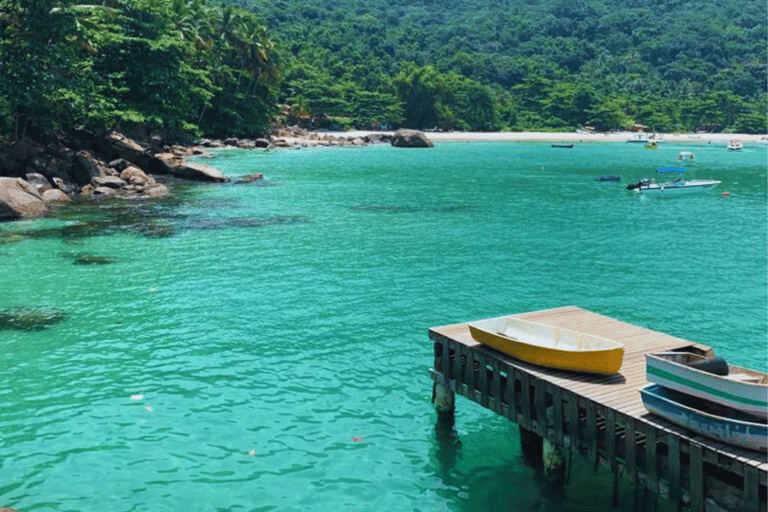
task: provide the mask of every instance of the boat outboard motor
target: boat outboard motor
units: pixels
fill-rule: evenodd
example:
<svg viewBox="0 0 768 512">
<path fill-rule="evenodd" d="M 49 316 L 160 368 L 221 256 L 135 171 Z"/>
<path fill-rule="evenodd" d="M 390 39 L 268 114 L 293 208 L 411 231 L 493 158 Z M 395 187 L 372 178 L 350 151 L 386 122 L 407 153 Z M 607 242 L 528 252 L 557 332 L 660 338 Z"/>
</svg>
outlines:
<svg viewBox="0 0 768 512">
<path fill-rule="evenodd" d="M 633 184 L 630 184 L 626 186 L 627 190 L 632 190 L 640 188 L 642 186 L 646 186 L 650 184 L 650 180 L 648 179 L 643 179 L 638 182 Z"/>
<path fill-rule="evenodd" d="M 727 376 L 729 373 L 729 367 L 726 361 L 721 357 L 714 357 L 716 358 L 708 359 L 703 361 L 690 363 L 689 366 L 710 373 L 722 376 Z"/>
</svg>

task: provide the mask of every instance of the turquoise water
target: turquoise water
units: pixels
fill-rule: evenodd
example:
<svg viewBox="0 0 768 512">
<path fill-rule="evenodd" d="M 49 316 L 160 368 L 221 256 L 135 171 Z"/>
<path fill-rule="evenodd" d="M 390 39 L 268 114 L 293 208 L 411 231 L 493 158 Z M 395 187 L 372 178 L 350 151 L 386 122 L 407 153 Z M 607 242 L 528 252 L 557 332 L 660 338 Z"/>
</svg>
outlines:
<svg viewBox="0 0 768 512">
<path fill-rule="evenodd" d="M 68 319 L 43 331 L 1 331 L 0 505 L 27 511 L 177 511 L 186 509 L 264 511 L 589 511 L 610 507 L 613 480 L 576 459 L 569 486 L 555 493 L 522 458 L 516 426 L 459 396 L 455 433 L 436 426 L 428 370 L 433 362 L 428 327 L 525 311 L 573 305 L 711 346 L 733 363 L 766 370 L 767 319 L 766 146 L 747 146 L 742 153 L 728 153 L 722 145 L 664 145 L 654 152 L 628 144 L 581 144 L 568 151 L 537 143 L 442 143 L 429 150 L 405 150 L 384 146 L 267 152 L 223 151 L 213 163 L 230 177 L 262 171 L 266 185 L 179 185 L 175 199 L 128 207 L 79 207 L 48 219 L 0 225 L 0 308 L 27 306 L 59 308 Z M 668 164 L 684 149 L 698 155 L 692 177 L 723 180 L 716 190 L 701 196 L 655 199 L 638 196 L 623 187 Z M 634 488 L 621 485 L 618 510 L 634 510 Z M 113 259 L 106 265 L 75 265 L 82 252 Z M 594 176 L 622 174 L 621 183 L 595 182 Z"/>
</svg>

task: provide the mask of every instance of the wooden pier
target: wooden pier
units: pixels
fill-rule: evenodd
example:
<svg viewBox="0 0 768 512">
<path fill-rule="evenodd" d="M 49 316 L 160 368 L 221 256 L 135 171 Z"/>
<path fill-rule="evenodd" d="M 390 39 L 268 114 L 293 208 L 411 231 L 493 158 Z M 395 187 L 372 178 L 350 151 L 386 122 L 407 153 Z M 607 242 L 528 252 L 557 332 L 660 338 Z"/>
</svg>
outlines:
<svg viewBox="0 0 768 512">
<path fill-rule="evenodd" d="M 578 451 L 596 465 L 600 464 L 653 493 L 664 496 L 694 512 L 716 510 L 747 512 L 764 512 L 767 508 L 768 462 L 765 454 L 721 443 L 686 430 L 648 412 L 642 402 L 639 389 L 647 384 L 645 353 L 694 346 L 706 351 L 709 347 L 623 322 L 576 307 L 566 307 L 511 316 L 566 328 L 619 341 L 625 344 L 624 360 L 619 374 L 611 376 L 589 375 L 550 369 L 522 362 L 476 342 L 471 336 L 466 323 L 430 328 L 429 335 L 434 342 L 434 366 L 432 373 L 436 389 L 449 394 L 451 403 L 455 392 L 517 423 L 525 434 L 534 433 L 553 446 Z"/>
</svg>

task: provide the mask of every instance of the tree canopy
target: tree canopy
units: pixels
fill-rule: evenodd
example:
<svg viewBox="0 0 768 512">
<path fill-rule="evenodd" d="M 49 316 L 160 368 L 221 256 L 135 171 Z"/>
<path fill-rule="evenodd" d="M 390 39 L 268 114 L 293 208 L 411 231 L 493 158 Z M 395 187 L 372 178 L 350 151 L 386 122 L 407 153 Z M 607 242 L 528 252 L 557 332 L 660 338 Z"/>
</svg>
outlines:
<svg viewBox="0 0 768 512">
<path fill-rule="evenodd" d="M 309 113 L 347 116 L 355 126 L 385 122 L 417 128 L 492 130 L 572 130 L 583 124 L 603 130 L 620 129 L 639 123 L 658 131 L 740 131 L 765 133 L 768 126 L 766 115 L 766 15 L 764 2 L 753 0 L 727 0 L 716 3 L 699 0 L 472 0 L 457 2 L 424 0 L 239 0 L 239 4 L 262 17 L 281 51 L 286 73 L 279 99 L 288 104 L 303 100 Z M 367 93 L 365 110 L 356 110 L 361 92 Z"/>
<path fill-rule="evenodd" d="M 655 131 L 767 132 L 766 14 L 764 3 L 753 0 L 726 0 L 715 4 L 701 0 L 473 0 L 449 3 L 426 0 L 229 0 L 220 5 L 203 0 L 100 0 L 89 5 L 72 0 L 0 0 L 0 135 L 16 138 L 61 132 L 98 135 L 116 127 L 135 126 L 177 137 L 252 135 L 266 132 L 279 111 L 293 118 L 323 118 L 336 125 L 363 128 L 402 127 L 451 130 L 572 130 L 588 124 L 599 130 L 621 129 L 640 123 Z"/>
<path fill-rule="evenodd" d="M 109 0 L 90 5 L 81 4 L 71 0 L 0 0 L 0 132 L 19 138 L 27 134 L 50 135 L 58 131 L 96 135 L 121 125 L 133 124 L 175 137 L 250 133 L 268 130 L 275 108 L 275 99 L 281 76 L 277 55 L 264 27 L 253 13 L 231 6 L 214 7 L 202 0 Z"/>
</svg>

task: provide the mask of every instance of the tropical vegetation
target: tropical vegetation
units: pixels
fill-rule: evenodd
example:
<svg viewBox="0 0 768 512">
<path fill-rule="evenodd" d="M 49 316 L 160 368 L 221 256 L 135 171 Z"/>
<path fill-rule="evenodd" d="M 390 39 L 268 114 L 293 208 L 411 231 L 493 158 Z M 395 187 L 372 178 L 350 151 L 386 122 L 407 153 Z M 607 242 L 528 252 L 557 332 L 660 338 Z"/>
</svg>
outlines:
<svg viewBox="0 0 768 512">
<path fill-rule="evenodd" d="M 309 126 L 374 128 L 401 127 L 452 130 L 573 130 L 582 125 L 610 131 L 641 124 L 655 131 L 767 132 L 766 12 L 764 3 L 753 0 L 655 0 L 468 0 L 450 3 L 427 0 L 235 0 L 219 5 L 203 0 L 100 0 L 87 4 L 72 0 L 0 0 L 0 136 L 17 139 L 26 136 L 44 137 L 61 133 L 97 136 L 115 128 L 133 128 L 174 138 L 218 137 L 265 134 L 277 116 Z"/>
<path fill-rule="evenodd" d="M 764 2 L 753 0 L 565 0 L 465 0 L 458 2 L 419 0 L 240 0 L 240 5 L 249 8 L 263 18 L 278 47 L 285 65 L 285 77 L 280 94 L 281 101 L 315 114 L 330 114 L 358 126 L 388 124 L 424 128 L 488 130 L 570 130 L 587 125 L 603 130 L 625 129 L 638 123 L 656 131 L 701 131 L 765 133 L 768 128 L 766 113 L 767 16 Z"/>
<path fill-rule="evenodd" d="M 201 0 L 109 0 L 87 5 L 71 0 L 0 0 L 0 132 L 18 138 L 28 135 L 49 136 L 58 132 L 99 135 L 117 127 L 137 127 L 175 137 L 195 137 L 205 134 L 240 134 L 267 131 L 275 111 L 275 101 L 281 76 L 277 55 L 263 25 L 254 14 L 234 6 L 218 7 Z"/>
</svg>

